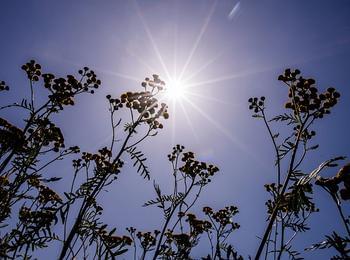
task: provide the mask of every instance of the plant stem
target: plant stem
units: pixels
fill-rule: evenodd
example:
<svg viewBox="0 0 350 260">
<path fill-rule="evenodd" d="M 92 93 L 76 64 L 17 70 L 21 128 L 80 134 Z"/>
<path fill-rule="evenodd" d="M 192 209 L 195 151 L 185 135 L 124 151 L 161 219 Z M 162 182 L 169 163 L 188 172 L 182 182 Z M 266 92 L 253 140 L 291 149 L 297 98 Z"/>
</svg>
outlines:
<svg viewBox="0 0 350 260">
<path fill-rule="evenodd" d="M 301 135 L 304 130 L 305 123 L 307 122 L 308 118 L 306 118 L 306 119 L 302 124 L 297 136 L 295 143 L 295 146 L 293 147 L 293 151 L 289 167 L 288 173 L 279 196 L 282 197 L 284 194 L 288 186 L 291 175 L 292 176 L 296 155 L 298 148 Z M 266 242 L 271 231 L 273 224 L 274 223 L 277 216 L 279 205 L 279 201 L 277 201 L 273 211 L 271 215 L 270 220 L 266 229 L 262 240 L 259 246 L 258 250 L 256 254 L 255 259 L 260 259 L 261 254 L 264 248 Z"/>
<path fill-rule="evenodd" d="M 346 219 L 344 215 L 341 207 L 338 203 L 337 199 L 333 193 L 331 193 L 332 198 L 336 205 L 339 213 L 343 222 L 344 225 L 347 231 L 348 235 L 349 237 L 350 235 L 350 230 L 347 223 Z"/>
<path fill-rule="evenodd" d="M 60 260 L 63 260 L 72 241 L 78 230 L 79 225 L 81 222 L 90 205 L 89 201 L 95 197 L 98 193 L 102 187 L 106 178 L 105 176 L 95 188 L 94 190 L 88 198 L 89 199 L 85 199 L 82 205 L 78 215 L 70 232 L 68 236 L 67 240 L 65 240 L 64 244 L 59 257 Z M 131 130 L 124 141 L 124 142 L 118 154 L 113 161 L 113 163 L 116 163 L 124 152 L 127 144 L 132 134 L 134 129 L 137 125 L 139 123 L 135 123 Z"/>
<path fill-rule="evenodd" d="M 164 225 L 158 241 L 157 245 L 153 258 L 153 260 L 157 260 L 156 259 L 159 254 L 160 246 L 161 246 L 163 237 L 165 233 L 167 227 L 175 211 L 180 204 L 182 200 L 183 201 L 184 201 L 188 195 L 194 185 L 194 179 L 193 179 L 191 184 L 189 188 L 185 194 L 183 198 L 180 202 L 174 204 L 174 205 L 169 215 L 166 220 L 165 224 Z"/>
</svg>

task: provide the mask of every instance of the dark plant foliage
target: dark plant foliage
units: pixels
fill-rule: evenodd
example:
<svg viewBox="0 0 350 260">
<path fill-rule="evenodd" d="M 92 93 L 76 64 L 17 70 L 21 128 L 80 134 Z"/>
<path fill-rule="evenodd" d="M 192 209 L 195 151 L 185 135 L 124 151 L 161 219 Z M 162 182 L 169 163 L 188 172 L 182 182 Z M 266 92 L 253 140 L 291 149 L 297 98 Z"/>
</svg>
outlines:
<svg viewBox="0 0 350 260">
<path fill-rule="evenodd" d="M 276 183 L 266 184 L 265 189 L 272 197 L 266 202 L 268 217 L 268 224 L 262 238 L 255 258 L 280 259 L 285 255 L 292 259 L 302 259 L 301 253 L 292 248 L 292 243 L 298 233 L 302 233 L 310 230 L 307 221 L 311 214 L 319 211 L 312 199 L 313 189 L 312 180 L 317 178 L 316 184 L 320 185 L 329 191 L 334 201 L 338 203 L 337 196 L 328 189 L 331 185 L 332 192 L 338 192 L 337 186 L 346 177 L 327 179 L 319 178 L 319 174 L 324 168 L 337 166 L 336 162 L 346 158 L 342 157 L 334 158 L 324 162 L 310 174 L 306 174 L 302 167 L 307 158 L 308 153 L 317 150 L 319 144 L 311 144 L 316 133 L 312 128 L 315 122 L 330 114 L 332 109 L 338 102 L 340 95 L 332 86 L 322 93 L 317 89 L 315 79 L 302 77 L 299 70 L 287 70 L 277 78 L 288 88 L 288 99 L 284 106 L 289 112 L 277 115 L 269 119 L 266 114 L 265 97 L 256 97 L 248 99 L 249 109 L 253 110 L 253 117 L 262 119 L 268 131 L 275 153 Z M 283 138 L 279 132 L 273 132 L 272 123 L 284 124 L 289 131 L 288 135 Z M 347 190 L 342 188 L 343 198 L 346 198 Z M 345 221 L 344 216 L 338 205 L 341 217 Z M 328 245 L 338 250 L 334 243 Z M 348 234 L 349 230 L 347 224 L 345 226 Z M 344 258 L 344 252 L 340 253 Z M 312 248 L 322 248 L 316 246 Z"/>
<path fill-rule="evenodd" d="M 53 121 L 53 116 L 59 114 L 68 106 L 74 106 L 80 94 L 92 94 L 100 87 L 101 83 L 94 71 L 86 67 L 78 71 L 76 76 L 57 77 L 50 73 L 43 73 L 40 65 L 33 60 L 22 66 L 28 79 L 30 95 L 19 102 L 0 107 L 0 111 L 7 109 L 19 109 L 25 112 L 24 126 L 16 126 L 7 118 L 0 118 L 0 259 L 33 259 L 44 249 L 52 245 L 60 245 L 59 259 L 114 259 L 125 256 L 126 252 L 135 259 L 192 259 L 193 250 L 202 242 L 209 251 L 203 253 L 202 259 L 244 259 L 229 242 L 230 235 L 241 226 L 233 220 L 239 211 L 237 207 L 230 205 L 218 210 L 205 205 L 198 217 L 193 213 L 199 197 L 219 171 L 215 165 L 197 160 L 194 153 L 186 150 L 183 145 L 176 145 L 168 156 L 170 177 L 173 183 L 172 189 L 165 191 L 154 181 L 155 197 L 145 202 L 144 207 L 157 206 L 161 213 L 159 230 L 142 231 L 132 227 L 126 228 L 125 232 L 117 232 L 118 223 L 113 223 L 117 227 L 107 225 L 102 219 L 104 207 L 98 198 L 102 192 L 115 185 L 122 171 L 125 160 L 130 160 L 138 174 L 147 181 L 151 179 L 151 173 L 147 165 L 147 158 L 140 148 L 143 141 L 153 137 L 164 127 L 163 123 L 169 116 L 167 104 L 159 102 L 159 94 L 167 88 L 157 74 L 141 82 L 141 91 L 124 93 L 117 97 L 107 96 L 112 134 L 109 146 L 100 148 L 97 152 L 80 151 L 78 146 L 67 147 L 61 129 Z M 315 170 L 308 174 L 303 171 L 303 165 L 309 152 L 316 151 L 319 145 L 311 143 L 316 133 L 312 128 L 314 123 L 330 113 L 341 95 L 333 88 L 329 88 L 323 93 L 319 93 L 314 80 L 300 77 L 300 71 L 287 69 L 279 78 L 288 88 L 287 112 L 269 118 L 266 114 L 266 97 L 249 98 L 249 107 L 253 112 L 253 117 L 263 120 L 270 137 L 275 155 L 276 182 L 264 185 L 271 198 L 266 202 L 268 222 L 255 258 L 278 259 L 287 256 L 292 259 L 302 259 L 302 253 L 293 248 L 293 241 L 297 234 L 309 231 L 308 218 L 318 210 L 312 198 L 314 183 L 328 193 L 344 225 L 344 231 L 335 231 L 324 240 L 311 246 L 308 250 L 332 248 L 338 253 L 333 259 L 349 259 L 350 223 L 344 212 L 343 204 L 350 200 L 350 164 L 345 165 L 333 178 L 320 177 L 320 172 L 326 168 L 335 167 L 344 157 L 333 158 L 320 164 Z M 72 180 L 63 179 L 59 176 L 50 176 L 46 169 L 61 160 L 72 158 Z M 283 137 L 272 129 L 272 124 L 281 124 L 289 130 L 289 134 Z M 35 98 L 37 91 L 46 91 L 48 97 L 44 103 L 38 104 Z M 66 191 L 57 191 L 53 188 L 58 181 L 68 183 Z M 10 88 L 1 80 L 0 87 L 2 94 Z M 121 117 L 120 109 L 128 110 L 129 116 Z"/>
</svg>

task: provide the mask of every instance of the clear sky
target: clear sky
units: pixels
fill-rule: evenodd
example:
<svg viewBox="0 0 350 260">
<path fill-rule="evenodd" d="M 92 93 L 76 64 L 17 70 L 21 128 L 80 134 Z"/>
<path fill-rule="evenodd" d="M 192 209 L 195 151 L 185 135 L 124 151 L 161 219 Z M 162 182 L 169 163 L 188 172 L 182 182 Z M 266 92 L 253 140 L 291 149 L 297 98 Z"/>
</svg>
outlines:
<svg viewBox="0 0 350 260">
<path fill-rule="evenodd" d="M 95 96 L 81 96 L 76 107 L 67 110 L 55 120 L 65 133 L 67 145 L 80 145 L 82 150 L 95 151 L 108 143 L 110 135 L 107 106 L 105 94 L 118 95 L 125 91 L 138 89 L 144 77 L 157 73 L 166 81 L 171 77 L 191 78 L 187 83 L 192 85 L 186 98 L 178 99 L 175 105 L 170 107 L 171 119 L 165 123 L 165 128 L 155 137 L 143 144 L 143 151 L 149 156 L 148 163 L 152 173 L 152 178 L 165 187 L 170 187 L 170 168 L 166 156 L 173 144 L 180 143 L 196 153 L 201 160 L 206 160 L 219 166 L 221 172 L 206 189 L 198 203 L 198 209 L 205 205 L 209 205 L 216 209 L 232 204 L 236 205 L 241 209 L 237 219 L 242 228 L 234 233 L 231 240 L 242 255 L 254 254 L 258 244 L 257 236 L 261 236 L 266 225 L 265 220 L 266 215 L 264 201 L 268 198 L 263 185 L 274 180 L 273 161 L 273 150 L 262 122 L 252 119 L 247 103 L 248 97 L 266 95 L 269 115 L 279 113 L 287 97 L 287 90 L 277 80 L 277 76 L 286 68 L 299 68 L 306 77 L 314 77 L 321 90 L 333 85 L 342 95 L 340 101 L 332 114 L 316 124 L 315 128 L 318 133 L 314 141 L 320 143 L 320 148 L 303 167 L 307 173 L 325 160 L 338 155 L 350 156 L 349 120 L 350 112 L 350 0 L 310 0 L 304 1 L 242 0 L 126 1 L 27 1 L 14 0 L 0 2 L 0 33 L 1 37 L 0 60 L 0 79 L 6 81 L 12 89 L 10 93 L 1 96 L 1 103 L 17 101 L 19 96 L 29 94 L 25 77 L 19 67 L 33 57 L 46 70 L 58 75 L 71 74 L 84 66 L 91 67 L 102 80 L 102 87 Z M 148 227 L 152 229 L 159 224 L 157 209 L 140 207 L 147 200 L 153 198 L 152 181 L 145 181 L 130 167 L 126 167 L 119 180 L 101 199 L 106 203 L 105 220 L 109 223 L 117 223 L 119 232 L 132 225 L 141 229 Z M 340 221 L 336 211 L 326 194 L 316 189 L 315 196 L 322 213 L 314 215 L 310 222 L 313 230 L 296 239 L 298 248 L 304 248 L 320 240 L 334 229 L 340 230 Z M 69 174 L 69 163 L 54 169 L 49 173 L 57 176 Z M 17 114 L 12 112 L 7 114 L 15 124 L 23 124 Z M 332 252 L 320 251 L 325 258 Z M 305 253 L 306 259 L 313 259 L 309 253 Z"/>
</svg>

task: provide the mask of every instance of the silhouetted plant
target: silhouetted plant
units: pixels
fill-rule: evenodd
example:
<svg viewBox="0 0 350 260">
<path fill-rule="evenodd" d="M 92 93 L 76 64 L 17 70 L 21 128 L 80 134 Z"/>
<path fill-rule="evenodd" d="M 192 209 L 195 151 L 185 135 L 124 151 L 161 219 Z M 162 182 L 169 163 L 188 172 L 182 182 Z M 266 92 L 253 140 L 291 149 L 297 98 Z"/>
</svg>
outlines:
<svg viewBox="0 0 350 260">
<path fill-rule="evenodd" d="M 128 235 L 116 235 L 116 227 L 110 227 L 102 221 L 103 205 L 98 200 L 100 193 L 116 182 L 128 155 L 136 170 L 144 179 L 149 180 L 151 176 L 146 163 L 147 158 L 139 148 L 139 144 L 148 138 L 156 135 L 163 126 L 162 120 L 169 118 L 167 105 L 158 101 L 158 95 L 167 87 L 157 74 L 141 83 L 142 91 L 124 93 L 118 97 L 106 96 L 108 102 L 112 135 L 109 146 L 100 148 L 97 152 L 80 152 L 79 146 L 65 147 L 64 137 L 59 127 L 52 122 L 52 116 L 59 113 L 67 106 L 74 106 L 78 94 L 92 93 L 102 85 L 95 72 L 86 67 L 78 71 L 78 77 L 70 75 L 60 78 L 48 73 L 42 73 L 41 66 L 33 60 L 22 66 L 29 81 L 29 97 L 19 102 L 0 107 L 0 111 L 7 109 L 22 109 L 26 114 L 24 127 L 14 126 L 9 119 L 0 118 L 0 259 L 30 259 L 37 251 L 54 243 L 62 245 L 58 259 L 115 259 L 133 248 L 133 259 L 190 259 L 194 248 L 201 243 L 207 243 L 207 251 L 201 259 L 243 259 L 227 239 L 240 225 L 233 220 L 239 210 L 234 205 L 215 210 L 208 206 L 203 207 L 201 218 L 191 212 L 204 189 L 218 172 L 218 167 L 196 159 L 194 152 L 186 151 L 183 145 L 176 145 L 167 157 L 171 165 L 170 176 L 173 181 L 171 191 L 164 193 L 159 185 L 154 182 L 155 198 L 146 202 L 143 206 L 157 206 L 161 211 L 164 221 L 156 231 L 139 231 L 133 227 L 126 228 Z M 307 222 L 311 214 L 318 210 L 312 199 L 313 181 L 329 194 L 343 223 L 345 235 L 336 230 L 324 240 L 311 246 L 308 250 L 334 248 L 338 253 L 333 259 L 346 259 L 350 257 L 350 223 L 342 204 L 350 199 L 350 164 L 345 165 L 333 178 L 320 177 L 320 172 L 326 168 L 334 167 L 345 157 L 336 157 L 322 163 L 309 174 L 301 170 L 308 153 L 319 147 L 311 143 L 316 131 L 311 129 L 314 123 L 328 114 L 337 103 L 340 95 L 333 87 L 319 94 L 314 80 L 301 77 L 300 71 L 287 69 L 279 78 L 287 86 L 289 93 L 285 108 L 290 111 L 269 119 L 266 114 L 265 97 L 249 98 L 249 108 L 254 112 L 253 117 L 263 120 L 272 142 L 275 155 L 276 182 L 264 185 L 271 197 L 267 202 L 268 223 L 255 257 L 279 259 L 286 255 L 293 259 L 301 259 L 301 254 L 291 246 L 298 233 L 305 232 L 310 229 Z M 60 192 L 54 190 L 51 184 L 63 180 L 61 176 L 49 176 L 46 171 L 50 165 L 72 156 L 72 179 L 67 190 Z M 284 137 L 272 130 L 272 123 L 283 123 L 290 133 Z M 44 90 L 48 92 L 47 100 L 41 105 L 35 100 L 36 92 Z M 0 81 L 0 92 L 10 90 L 4 81 Z M 119 109 L 127 110 L 130 116 L 120 117 Z"/>
<path fill-rule="evenodd" d="M 122 155 L 129 153 L 134 162 L 134 166 L 137 166 L 137 171 L 145 178 L 149 179 L 150 177 L 147 167 L 144 163 L 146 159 L 141 151 L 137 150 L 137 145 L 148 137 L 157 135 L 157 130 L 164 127 L 159 121 L 162 117 L 166 119 L 169 117 L 166 104 L 158 102 L 156 97 L 159 92 L 163 90 L 165 83 L 159 79 L 158 75 L 153 75 L 153 79 L 146 78 L 142 85 L 145 91 L 139 92 L 127 92 L 123 94 L 118 98 L 113 98 L 109 95 L 106 97 L 109 103 L 109 107 L 112 131 L 112 139 L 109 148 L 105 147 L 100 150 L 98 154 L 83 153 L 81 158 L 74 161 L 75 172 L 71 190 L 65 194 L 67 199 L 60 211 L 64 225 L 64 230 L 63 247 L 59 258 L 74 257 L 86 246 L 85 243 L 96 243 L 96 252 L 103 252 L 96 257 L 114 257 L 123 253 L 127 250 L 123 247 L 128 244 L 125 239 L 117 240 L 119 242 L 113 247 L 119 250 L 106 250 L 110 249 L 100 236 L 101 231 L 110 234 L 105 230 L 107 225 L 102 225 L 99 216 L 102 212 L 103 208 L 96 200 L 98 195 L 109 185 L 113 183 L 117 178 L 123 165 Z M 116 112 L 124 107 L 130 111 L 130 121 L 125 122 L 124 130 L 126 134 L 120 146 L 116 148 L 116 131 L 123 119 L 116 119 Z M 74 223 L 68 228 L 67 221 L 68 217 L 71 213 L 76 214 Z M 77 212 L 71 210 L 71 204 L 81 203 Z M 146 126 L 145 133 L 140 136 L 137 131 L 142 125 Z M 77 239 L 81 242 L 81 246 L 76 246 Z M 83 178 L 80 183 L 77 181 L 79 176 Z M 131 241 L 128 237 L 127 241 Z"/>
<path fill-rule="evenodd" d="M 157 229 L 153 234 L 149 232 L 144 233 L 138 232 L 136 236 L 140 241 L 143 251 L 141 259 L 145 259 L 147 253 L 154 250 L 153 259 L 160 257 L 166 259 L 189 259 L 191 251 L 199 242 L 201 235 L 207 234 L 211 247 L 211 252 L 209 259 L 221 258 L 221 254 L 222 250 L 229 252 L 230 248 L 234 253 L 232 245 L 225 244 L 225 240 L 235 229 L 240 228 L 238 224 L 233 222 L 232 217 L 239 212 L 237 208 L 233 206 L 227 207 L 217 212 L 213 212 L 212 208 L 206 207 L 203 210 L 209 220 L 201 220 L 188 211 L 194 206 L 204 187 L 210 183 L 212 178 L 219 170 L 216 166 L 195 160 L 195 156 L 193 152 L 184 152 L 184 146 L 176 145 L 168 156 L 168 158 L 172 166 L 173 190 L 170 194 L 163 194 L 158 184 L 154 183 L 154 188 L 157 196 L 155 199 L 147 201 L 143 206 L 149 206 L 154 205 L 161 208 L 165 221 L 159 232 Z M 134 238 L 133 234 L 136 230 L 133 227 L 128 230 Z"/>
<path fill-rule="evenodd" d="M 86 68 L 81 73 L 79 80 L 69 74 L 66 78 L 57 78 L 51 74 L 42 74 L 40 65 L 33 60 L 22 66 L 28 77 L 30 88 L 30 99 L 24 99 L 19 103 L 10 104 L 0 108 L 0 110 L 11 108 L 21 109 L 26 112 L 25 125 L 23 129 L 13 125 L 8 120 L 1 118 L 0 123 L 1 130 L 0 153 L 1 164 L 0 169 L 0 198 L 1 202 L 0 221 L 2 229 L 7 231 L 0 237 L 0 256 L 6 258 L 29 257 L 30 251 L 47 246 L 48 242 L 59 239 L 57 235 L 51 231 L 52 226 L 58 222 L 57 213 L 63 202 L 62 198 L 53 190 L 49 187 L 49 183 L 58 181 L 62 177 L 54 177 L 48 178 L 42 174 L 43 170 L 56 161 L 75 153 L 79 153 L 79 148 L 75 146 L 69 148 L 65 148 L 63 136 L 60 129 L 50 119 L 53 114 L 58 113 L 68 105 L 74 105 L 74 98 L 80 94 L 90 92 L 99 87 L 100 83 L 93 71 Z M 43 81 L 45 87 L 49 92 L 48 99 L 41 105 L 36 104 L 35 99 L 36 84 L 39 80 Z M 0 89 L 9 90 L 3 81 Z"/>
<path fill-rule="evenodd" d="M 3 231 L 0 240 L 0 253 L 2 258 L 30 258 L 36 249 L 47 247 L 54 241 L 62 243 L 59 259 L 77 258 L 114 258 L 125 253 L 132 244 L 136 250 L 138 245 L 142 250 L 142 258 L 146 257 L 147 252 L 154 250 L 154 257 L 188 258 L 191 249 L 198 244 L 200 234 L 207 233 L 212 245 L 211 258 L 220 257 L 222 250 L 228 255 L 237 255 L 231 246 L 224 243 L 228 235 L 239 226 L 230 219 L 239 211 L 234 207 L 228 207 L 215 213 L 205 211 L 210 220 L 203 221 L 188 212 L 196 202 L 204 186 L 208 184 L 219 168 L 196 160 L 192 152 L 183 152 L 184 146 L 177 145 L 168 157 L 172 165 L 174 184 L 174 192 L 169 195 L 163 195 L 158 185 L 154 184 L 157 196 L 156 200 L 147 202 L 144 206 L 156 204 L 163 210 L 165 221 L 161 231 L 139 233 L 133 228 L 127 229 L 131 236 L 116 236 L 116 228 L 110 228 L 100 219 L 104 208 L 98 201 L 98 195 L 116 180 L 124 164 L 123 157 L 128 154 L 139 174 L 146 179 L 151 179 L 144 154 L 138 149 L 138 145 L 147 138 L 156 135 L 158 130 L 164 128 L 160 120 L 169 118 L 166 104 L 160 103 L 156 97 L 165 87 L 165 83 L 156 74 L 141 83 L 142 92 L 126 92 L 117 98 L 107 95 L 109 107 L 112 136 L 110 146 L 99 149 L 97 153 L 81 152 L 77 145 L 66 149 L 61 129 L 51 121 L 52 115 L 60 112 L 66 106 L 73 106 L 77 95 L 84 93 L 92 93 L 102 84 L 93 71 L 86 67 L 78 71 L 79 79 L 69 74 L 66 78 L 58 78 L 52 74 L 42 74 L 40 65 L 32 60 L 21 67 L 28 74 L 30 97 L 24 99 L 20 102 L 4 106 L 0 109 L 18 108 L 26 111 L 28 115 L 24 129 L 13 125 L 5 118 L 0 119 L 1 134 L 0 151 L 1 160 L 0 173 L 0 195 L 1 204 L 0 223 Z M 80 154 L 78 158 L 72 159 L 73 178 L 69 189 L 61 195 L 50 187 L 50 183 L 60 181 L 62 177 L 47 177 L 45 171 L 48 166 L 73 154 Z M 46 101 L 39 106 L 35 100 L 35 94 L 41 82 L 49 93 Z M 121 109 L 127 109 L 130 113 L 130 119 L 119 118 L 117 112 Z M 1 81 L 1 91 L 10 89 Z M 215 247 L 213 247 L 212 234 L 215 234 Z M 188 229 L 185 233 L 184 222 L 188 223 Z M 123 131 L 118 131 L 124 123 Z"/>
<path fill-rule="evenodd" d="M 280 259 L 285 251 L 292 259 L 300 259 L 300 253 L 292 248 L 292 241 L 298 233 L 308 231 L 307 220 L 312 213 L 318 210 L 312 200 L 312 195 L 313 187 L 310 181 L 319 174 L 322 169 L 333 166 L 335 161 L 343 159 L 343 157 L 335 158 L 324 163 L 309 175 L 303 172 L 301 167 L 309 152 L 318 148 L 318 145 L 309 145 L 316 133 L 311 128 L 317 119 L 322 119 L 325 115 L 330 114 L 332 108 L 337 104 L 340 94 L 333 88 L 328 88 L 326 92 L 320 94 L 315 85 L 315 80 L 310 78 L 308 79 L 302 77 L 299 70 L 292 71 L 288 69 L 277 78 L 287 86 L 289 92 L 288 96 L 289 98 L 284 107 L 290 111 L 276 116 L 270 119 L 266 116 L 265 97 L 249 99 L 249 108 L 253 110 L 253 117 L 262 119 L 267 129 L 272 142 L 275 153 L 276 177 L 276 183 L 266 184 L 265 187 L 270 194 L 272 198 L 266 202 L 269 216 L 268 225 L 263 236 L 255 258 L 259 260 L 265 247 L 265 258 Z M 290 134 L 281 139 L 280 134 L 273 131 L 271 125 L 272 122 L 278 122 L 283 123 L 291 129 Z"/>
<path fill-rule="evenodd" d="M 74 175 L 70 190 L 64 193 L 64 198 L 49 187 L 48 183 L 60 181 L 61 177 L 46 178 L 43 171 L 50 165 L 74 153 L 79 153 L 79 147 L 75 146 L 65 149 L 64 138 L 59 127 L 49 120 L 54 113 L 59 113 L 65 106 L 74 105 L 76 96 L 83 93 L 92 93 L 102 84 L 93 71 L 86 67 L 79 71 L 79 80 L 70 74 L 65 78 L 58 78 L 52 74 L 42 74 L 40 65 L 32 60 L 21 67 L 28 76 L 30 91 L 30 97 L 24 99 L 20 102 L 4 106 L 0 109 L 17 108 L 27 111 L 28 117 L 23 129 L 12 125 L 8 120 L 1 118 L 0 123 L 1 138 L 0 147 L 1 164 L 0 169 L 0 189 L 1 209 L 0 218 L 1 228 L 7 232 L 0 239 L 1 257 L 7 258 L 28 257 L 38 248 L 47 247 L 49 242 L 55 240 L 64 242 L 60 258 L 73 257 L 77 256 L 80 251 L 87 255 L 87 242 L 90 247 L 94 244 L 97 257 L 113 257 L 126 251 L 125 246 L 131 244 L 130 237 L 118 237 L 114 235 L 115 229 L 107 232 L 107 226 L 99 220 L 103 209 L 96 200 L 98 194 L 115 180 L 123 165 L 122 155 L 129 153 L 139 173 L 149 179 L 149 171 L 144 163 L 146 159 L 136 146 L 147 137 L 156 135 L 156 130 L 163 127 L 159 119 L 169 117 L 165 103 L 159 104 L 155 97 L 164 87 L 164 82 L 156 75 L 142 83 L 143 92 L 128 92 L 121 95 L 120 99 L 113 99 L 107 95 L 110 109 L 113 137 L 109 148 L 105 147 L 94 153 L 83 152 L 80 159 L 73 160 Z M 131 119 L 125 123 L 126 136 L 121 146 L 117 150 L 115 137 L 116 131 L 122 120 L 115 122 L 115 111 L 124 107 L 130 110 Z M 47 101 L 40 105 L 35 102 L 35 93 L 38 87 L 37 83 L 42 83 L 49 93 Z M 63 226 L 63 234 L 55 234 L 52 230 L 53 225 L 57 225 L 60 219 Z M 140 125 L 146 125 L 146 134 L 140 136 L 135 132 Z M 1 90 L 10 90 L 5 82 L 1 82 Z"/>
<path fill-rule="evenodd" d="M 329 194 L 337 209 L 347 235 L 343 237 L 337 234 L 337 232 L 333 231 L 332 235 L 326 236 L 326 240 L 315 244 L 311 247 L 307 249 L 311 250 L 318 249 L 323 249 L 332 247 L 340 254 L 332 258 L 335 259 L 346 259 L 350 258 L 350 250 L 349 246 L 350 242 L 350 226 L 349 217 L 345 217 L 344 209 L 342 206 L 342 201 L 344 202 L 350 199 L 350 164 L 348 163 L 338 171 L 338 173 L 334 177 L 328 178 L 324 178 L 316 175 L 316 180 L 315 184 L 321 187 Z M 342 185 L 341 190 L 339 187 Z"/>
</svg>

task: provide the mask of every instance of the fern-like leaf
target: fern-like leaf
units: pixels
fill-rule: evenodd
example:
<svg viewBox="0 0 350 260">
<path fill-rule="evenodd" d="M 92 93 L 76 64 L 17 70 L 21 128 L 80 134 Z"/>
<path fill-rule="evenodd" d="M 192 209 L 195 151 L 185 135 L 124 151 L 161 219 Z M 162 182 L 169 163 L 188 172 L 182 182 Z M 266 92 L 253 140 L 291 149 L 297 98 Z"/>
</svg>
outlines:
<svg viewBox="0 0 350 260">
<path fill-rule="evenodd" d="M 134 160 L 134 162 L 133 166 L 136 167 L 137 167 L 137 172 L 144 178 L 149 180 L 150 178 L 150 172 L 144 162 L 146 161 L 146 157 L 144 155 L 141 151 L 137 151 L 136 147 L 134 147 L 126 150 L 130 155 L 132 160 Z"/>
</svg>

